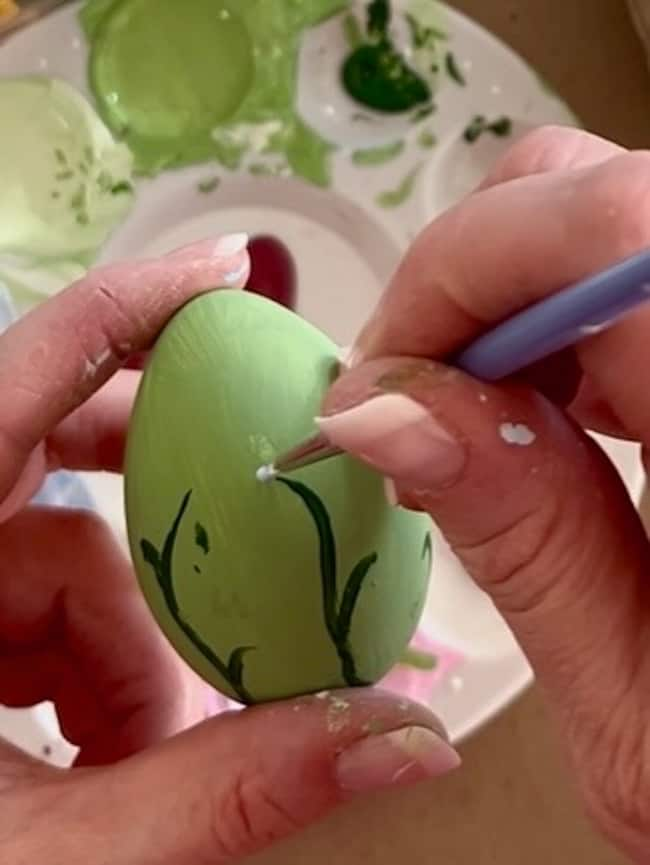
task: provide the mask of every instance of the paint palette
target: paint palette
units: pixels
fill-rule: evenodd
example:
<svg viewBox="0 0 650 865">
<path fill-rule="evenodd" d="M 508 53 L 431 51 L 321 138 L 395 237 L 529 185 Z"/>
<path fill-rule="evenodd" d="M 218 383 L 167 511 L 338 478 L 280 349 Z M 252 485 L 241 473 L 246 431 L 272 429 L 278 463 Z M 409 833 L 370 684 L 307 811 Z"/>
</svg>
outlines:
<svg viewBox="0 0 650 865">
<path fill-rule="evenodd" d="M 342 17 L 333 18 L 307 33 L 301 43 L 297 104 L 304 120 L 333 144 L 330 186 L 318 188 L 299 179 L 252 170 L 251 162 L 232 174 L 215 165 L 194 166 L 138 181 L 135 207 L 101 253 L 101 262 L 161 253 L 206 235 L 244 230 L 253 235 L 273 234 L 285 244 L 295 261 L 298 290 L 297 311 L 343 346 L 351 342 L 412 239 L 433 218 L 472 189 L 502 151 L 527 130 L 544 123 L 575 123 L 570 111 L 513 52 L 487 32 L 454 10 L 441 5 L 437 19 L 446 36 L 441 49 L 434 113 L 423 117 L 381 116 L 361 109 L 341 90 L 336 73 L 348 49 Z M 532 679 L 530 668 L 492 602 L 474 586 L 440 537 L 435 540 L 434 569 L 419 642 L 443 653 L 437 673 L 409 679 L 407 692 L 427 701 L 457 741 L 477 729 L 524 689 Z M 85 44 L 77 19 L 78 4 L 70 4 L 0 45 L 0 76 L 40 73 L 62 78 L 87 94 Z M 0 732 L 41 755 L 45 744 L 55 759 L 64 762 L 66 753 L 50 712 L 41 707 L 25 713 L 0 714 Z M 84 479 L 98 507 L 125 544 L 121 478 L 92 474 Z M 636 500 L 644 482 L 636 447 L 601 439 Z M 509 121 L 500 135 L 482 128 L 505 118 Z M 74 505 L 79 490 L 66 500 Z M 387 684 L 402 686 L 393 677 Z"/>
</svg>

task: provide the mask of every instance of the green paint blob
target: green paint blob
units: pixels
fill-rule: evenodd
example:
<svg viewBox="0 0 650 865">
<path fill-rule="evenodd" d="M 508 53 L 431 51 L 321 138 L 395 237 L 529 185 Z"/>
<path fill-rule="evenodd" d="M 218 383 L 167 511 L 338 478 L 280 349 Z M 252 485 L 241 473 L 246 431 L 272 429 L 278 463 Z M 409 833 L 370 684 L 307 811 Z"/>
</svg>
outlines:
<svg viewBox="0 0 650 865">
<path fill-rule="evenodd" d="M 435 147 L 437 143 L 437 139 L 434 133 L 430 130 L 426 129 L 421 131 L 417 138 L 418 145 L 424 149 L 431 149 Z"/>
<path fill-rule="evenodd" d="M 224 693 L 247 702 L 258 702 L 380 680 L 393 667 L 411 640 L 425 599 L 430 570 L 422 539 L 431 526 L 429 518 L 387 505 L 381 477 L 345 455 L 264 485 L 255 479 L 259 466 L 310 431 L 337 361 L 337 348 L 327 337 L 293 313 L 259 296 L 221 289 L 190 302 L 172 320 L 157 342 L 143 375 L 130 426 L 126 462 L 126 505 L 130 548 L 140 584 L 157 621 L 176 649 L 200 675 Z M 197 523 L 209 539 L 209 555 L 197 545 Z"/>
<path fill-rule="evenodd" d="M 378 205 L 385 208 L 390 209 L 396 208 L 401 206 L 407 201 L 414 191 L 415 183 L 422 166 L 418 165 L 408 173 L 395 189 L 386 191 L 379 194 L 376 199 Z"/>
<path fill-rule="evenodd" d="M 468 125 L 464 131 L 463 136 L 467 143 L 472 144 L 479 140 L 487 131 L 497 137 L 508 137 L 512 132 L 512 122 L 510 118 L 504 115 L 490 123 L 484 115 L 476 115 Z"/>
<path fill-rule="evenodd" d="M 373 166 L 382 165 L 398 157 L 403 152 L 405 145 L 403 141 L 397 141 L 386 145 L 374 148 L 354 151 L 351 158 L 356 165 L 363 166 Z"/>
<path fill-rule="evenodd" d="M 329 183 L 329 158 L 333 147 L 308 128 L 296 114 L 298 49 L 303 31 L 344 8 L 347 0 L 272 0 L 183 0 L 182 5 L 176 0 L 87 0 L 80 17 L 91 46 L 90 81 L 102 114 L 109 126 L 126 141 L 134 152 L 137 171 L 149 175 L 166 169 L 215 159 L 231 171 L 239 168 L 245 155 L 281 154 L 291 172 L 321 186 Z"/>
<path fill-rule="evenodd" d="M 390 36 L 391 7 L 388 0 L 374 0 L 367 7 L 367 40 L 355 47 L 345 61 L 342 71 L 342 79 L 345 89 L 355 101 L 374 110 L 389 113 L 400 113 L 408 111 L 418 105 L 431 99 L 431 89 L 422 76 L 406 62 L 396 49 Z"/>
</svg>

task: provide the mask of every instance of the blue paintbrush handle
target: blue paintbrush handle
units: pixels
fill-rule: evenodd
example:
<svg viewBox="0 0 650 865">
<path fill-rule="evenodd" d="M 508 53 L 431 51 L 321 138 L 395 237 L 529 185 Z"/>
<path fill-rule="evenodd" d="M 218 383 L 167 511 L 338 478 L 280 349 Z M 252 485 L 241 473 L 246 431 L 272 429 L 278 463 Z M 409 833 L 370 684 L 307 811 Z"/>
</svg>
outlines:
<svg viewBox="0 0 650 865">
<path fill-rule="evenodd" d="M 641 253 L 541 301 L 509 319 L 479 339 L 454 359 L 453 364 L 474 376 L 486 381 L 495 381 L 509 376 L 550 355 L 606 328 L 650 299 L 650 249 Z"/>
</svg>

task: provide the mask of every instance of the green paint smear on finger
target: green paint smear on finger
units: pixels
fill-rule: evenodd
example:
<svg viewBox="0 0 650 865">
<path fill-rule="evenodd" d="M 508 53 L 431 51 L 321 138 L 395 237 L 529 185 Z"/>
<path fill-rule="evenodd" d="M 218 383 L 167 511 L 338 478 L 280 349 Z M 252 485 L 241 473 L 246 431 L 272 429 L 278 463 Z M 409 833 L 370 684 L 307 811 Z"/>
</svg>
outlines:
<svg viewBox="0 0 650 865">
<path fill-rule="evenodd" d="M 304 31 L 347 7 L 347 0 L 237 0 L 113 0 L 87 0 L 79 15 L 90 46 L 89 78 L 101 115 L 114 133 L 127 143 L 134 153 L 136 172 L 152 176 L 163 170 L 216 159 L 228 170 L 237 170 L 246 155 L 281 154 L 290 172 L 323 187 L 330 183 L 330 158 L 333 147 L 302 122 L 296 111 L 299 44 Z"/>
</svg>

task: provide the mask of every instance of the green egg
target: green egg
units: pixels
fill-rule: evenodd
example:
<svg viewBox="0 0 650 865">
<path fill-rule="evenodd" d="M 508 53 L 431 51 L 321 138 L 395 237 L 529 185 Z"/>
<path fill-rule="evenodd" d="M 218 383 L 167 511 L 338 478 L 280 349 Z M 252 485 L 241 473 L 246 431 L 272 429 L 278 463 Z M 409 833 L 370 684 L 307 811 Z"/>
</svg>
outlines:
<svg viewBox="0 0 650 865">
<path fill-rule="evenodd" d="M 350 457 L 338 457 L 263 484 L 256 479 L 257 468 L 314 431 L 314 418 L 338 367 L 337 348 L 330 339 L 292 312 L 258 295 L 225 289 L 202 296 L 185 306 L 166 327 L 153 351 L 139 390 L 129 432 L 126 462 L 126 506 L 130 547 L 140 584 L 156 620 L 174 647 L 196 672 L 223 693 L 244 703 L 257 703 L 335 688 L 376 683 L 393 667 L 411 639 L 422 612 L 431 565 L 431 539 L 429 518 L 388 505 L 381 477 Z"/>
</svg>

